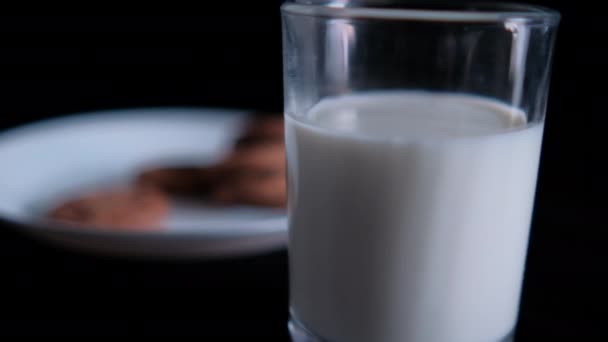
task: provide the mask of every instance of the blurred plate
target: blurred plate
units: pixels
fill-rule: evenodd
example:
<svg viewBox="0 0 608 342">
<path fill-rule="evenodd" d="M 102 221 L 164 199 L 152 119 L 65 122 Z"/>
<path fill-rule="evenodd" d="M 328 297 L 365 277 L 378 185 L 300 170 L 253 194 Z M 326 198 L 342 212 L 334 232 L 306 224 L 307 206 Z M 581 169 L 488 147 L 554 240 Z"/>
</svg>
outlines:
<svg viewBox="0 0 608 342">
<path fill-rule="evenodd" d="M 197 203 L 176 202 L 163 230 L 146 232 L 126 232 L 67 226 L 44 219 L 44 213 L 61 199 L 105 184 L 128 184 L 139 170 L 145 166 L 189 163 L 210 164 L 226 154 L 248 114 L 244 111 L 190 108 L 163 108 L 159 109 L 137 109 L 94 112 L 43 121 L 0 133 L 0 220 L 9 221 L 25 232 L 68 246 L 106 254 L 153 257 L 203 257 L 253 253 L 284 246 L 286 239 L 286 220 L 284 210 L 245 206 L 219 208 Z"/>
</svg>

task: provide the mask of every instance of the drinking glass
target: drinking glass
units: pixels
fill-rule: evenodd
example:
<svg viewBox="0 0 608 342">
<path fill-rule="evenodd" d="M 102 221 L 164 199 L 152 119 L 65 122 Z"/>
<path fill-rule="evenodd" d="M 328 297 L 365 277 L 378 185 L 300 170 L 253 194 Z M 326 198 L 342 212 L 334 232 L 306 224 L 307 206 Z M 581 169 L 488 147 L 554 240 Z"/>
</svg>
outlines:
<svg viewBox="0 0 608 342">
<path fill-rule="evenodd" d="M 289 232 L 290 315 L 289 328 L 293 341 L 374 342 L 494 342 L 511 340 L 517 320 L 548 94 L 553 48 L 560 16 L 552 9 L 521 4 L 380 0 L 294 0 L 282 5 Z"/>
</svg>

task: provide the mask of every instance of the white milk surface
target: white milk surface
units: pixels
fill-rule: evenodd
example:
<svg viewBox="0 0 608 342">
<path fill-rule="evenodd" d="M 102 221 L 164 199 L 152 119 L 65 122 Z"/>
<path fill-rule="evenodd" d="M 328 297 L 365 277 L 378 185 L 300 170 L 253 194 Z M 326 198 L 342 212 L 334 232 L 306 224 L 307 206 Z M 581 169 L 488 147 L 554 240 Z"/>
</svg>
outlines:
<svg viewBox="0 0 608 342">
<path fill-rule="evenodd" d="M 286 139 L 288 159 L 290 290 L 292 316 L 321 338 L 334 342 L 496 342 L 509 333 L 516 323 L 537 175 L 543 128 L 542 124 L 527 124 L 523 112 L 489 99 L 464 95 L 401 91 L 360 93 L 323 100 L 302 117 L 286 114 Z"/>
</svg>

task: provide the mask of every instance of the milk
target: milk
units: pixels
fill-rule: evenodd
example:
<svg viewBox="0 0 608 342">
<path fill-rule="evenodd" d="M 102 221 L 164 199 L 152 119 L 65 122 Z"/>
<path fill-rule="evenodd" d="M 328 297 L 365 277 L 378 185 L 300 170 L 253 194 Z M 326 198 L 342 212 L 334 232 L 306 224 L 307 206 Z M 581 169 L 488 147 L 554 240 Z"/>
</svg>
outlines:
<svg viewBox="0 0 608 342">
<path fill-rule="evenodd" d="M 303 115 L 286 114 L 286 140 L 288 164 L 290 289 L 292 317 L 324 340 L 356 342 L 497 342 L 510 333 L 516 322 L 535 188 L 543 128 L 542 124 L 529 124 L 521 111 L 489 99 L 462 95 L 402 91 L 398 92 L 371 92 L 326 99 Z"/>
</svg>

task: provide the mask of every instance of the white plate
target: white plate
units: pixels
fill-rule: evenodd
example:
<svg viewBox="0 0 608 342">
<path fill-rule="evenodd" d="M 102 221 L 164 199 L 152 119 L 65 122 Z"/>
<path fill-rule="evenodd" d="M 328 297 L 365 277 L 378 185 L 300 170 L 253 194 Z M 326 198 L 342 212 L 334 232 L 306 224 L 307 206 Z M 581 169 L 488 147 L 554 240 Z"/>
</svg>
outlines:
<svg viewBox="0 0 608 342">
<path fill-rule="evenodd" d="M 0 133 L 0 219 L 11 222 L 24 231 L 69 246 L 99 252 L 122 255 L 165 257 L 202 257 L 253 253 L 284 246 L 286 239 L 286 220 L 284 211 L 257 207 L 237 207 L 215 208 L 198 203 L 177 203 L 161 232 L 121 232 L 64 226 L 44 220 L 43 215 L 50 206 L 65 196 L 105 184 L 128 183 L 141 167 L 171 163 L 211 163 L 225 154 L 247 115 L 245 111 L 189 108 L 163 108 L 102 111 L 43 121 Z"/>
</svg>

